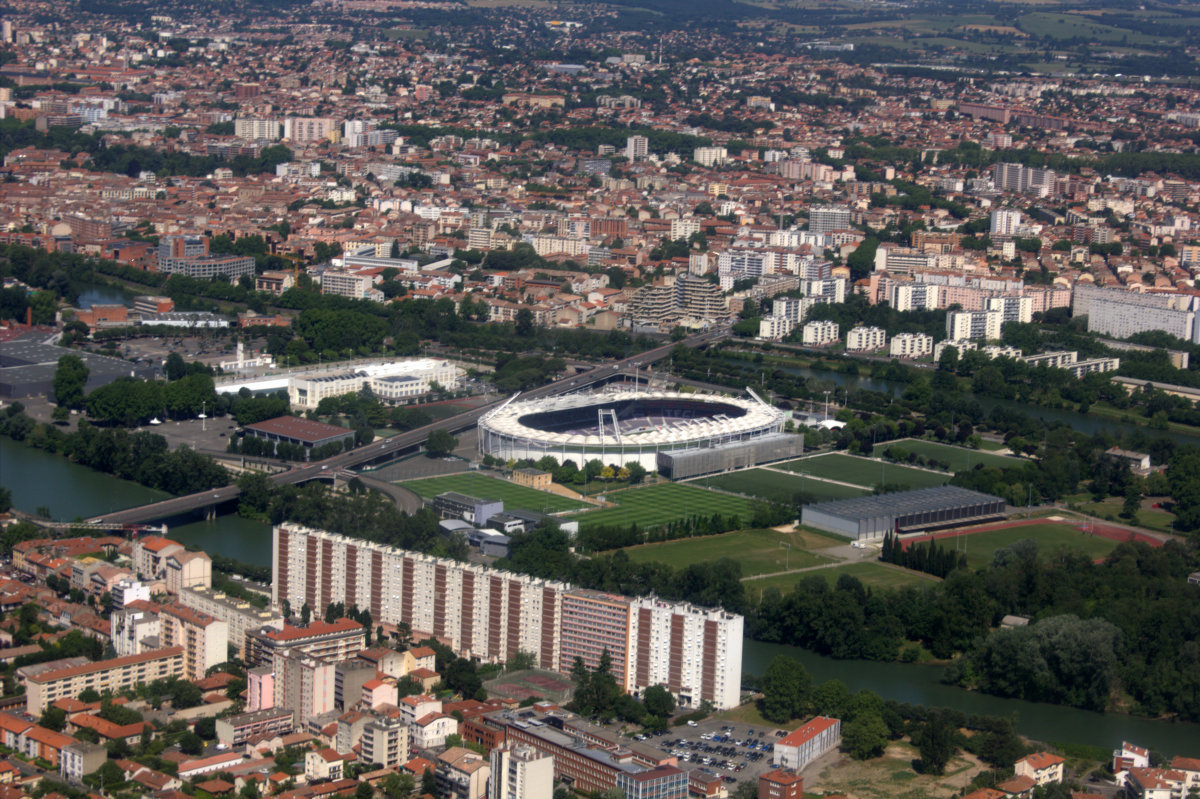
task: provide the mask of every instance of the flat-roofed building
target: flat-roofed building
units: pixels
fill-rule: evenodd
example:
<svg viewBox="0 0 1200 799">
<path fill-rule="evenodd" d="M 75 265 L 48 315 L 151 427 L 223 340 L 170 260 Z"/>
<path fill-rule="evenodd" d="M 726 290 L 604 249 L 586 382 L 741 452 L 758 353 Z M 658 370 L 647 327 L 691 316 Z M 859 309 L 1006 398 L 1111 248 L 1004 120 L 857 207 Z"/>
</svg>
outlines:
<svg viewBox="0 0 1200 799">
<path fill-rule="evenodd" d="M 216 733 L 218 742 L 230 747 L 237 747 L 255 738 L 280 736 L 292 732 L 294 725 L 294 716 L 291 710 L 280 708 L 270 708 L 226 717 L 218 718 L 216 722 Z"/>
<path fill-rule="evenodd" d="M 334 663 L 354 657 L 364 646 L 364 627 L 352 619 L 344 617 L 329 623 L 319 620 L 306 625 L 294 625 L 285 623 L 281 629 L 261 629 L 247 633 L 246 662 L 255 666 L 271 664 L 276 653 L 291 650 Z"/>
<path fill-rule="evenodd" d="M 225 622 L 210 615 L 178 603 L 173 603 L 160 608 L 158 613 L 161 623 L 161 633 L 162 645 L 166 647 L 182 647 L 184 651 L 184 679 L 195 681 L 203 679 L 210 668 L 228 661 L 228 628 Z"/>
<path fill-rule="evenodd" d="M 113 692 L 162 679 L 184 676 L 184 648 L 170 647 L 102 661 L 54 668 L 54 663 L 38 665 L 51 667 L 25 677 L 26 693 L 26 712 L 32 716 L 40 716 L 48 706 L 59 699 L 76 697 L 89 688 L 99 693 Z"/>
<path fill-rule="evenodd" d="M 488 799 L 540 799 L 553 795 L 554 769 L 553 758 L 528 745 L 503 745 L 491 749 Z"/>
<path fill-rule="evenodd" d="M 278 611 L 256 607 L 248 601 L 226 595 L 209 587 L 196 586 L 182 589 L 177 598 L 181 604 L 207 614 L 226 622 L 228 642 L 237 649 L 238 657 L 245 657 L 245 637 L 248 632 L 265 628 L 269 629 L 282 630 L 284 626 L 284 619 Z"/>
<path fill-rule="evenodd" d="M 394 768 L 410 760 L 409 727 L 397 719 L 381 717 L 368 722 L 363 729 L 360 741 L 361 762 L 377 764 L 384 768 Z"/>
</svg>

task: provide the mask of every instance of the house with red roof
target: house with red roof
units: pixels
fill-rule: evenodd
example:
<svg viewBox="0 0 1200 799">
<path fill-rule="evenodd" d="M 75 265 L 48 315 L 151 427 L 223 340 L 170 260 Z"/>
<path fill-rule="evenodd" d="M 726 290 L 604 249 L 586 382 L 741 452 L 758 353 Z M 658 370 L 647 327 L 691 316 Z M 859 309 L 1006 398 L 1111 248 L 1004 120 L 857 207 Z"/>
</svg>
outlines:
<svg viewBox="0 0 1200 799">
<path fill-rule="evenodd" d="M 1037 752 L 1018 760 L 1014 766 L 1015 776 L 1027 776 L 1033 779 L 1037 785 L 1045 785 L 1051 783 L 1062 783 L 1064 776 L 1065 763 L 1062 757 L 1046 752 Z"/>
</svg>

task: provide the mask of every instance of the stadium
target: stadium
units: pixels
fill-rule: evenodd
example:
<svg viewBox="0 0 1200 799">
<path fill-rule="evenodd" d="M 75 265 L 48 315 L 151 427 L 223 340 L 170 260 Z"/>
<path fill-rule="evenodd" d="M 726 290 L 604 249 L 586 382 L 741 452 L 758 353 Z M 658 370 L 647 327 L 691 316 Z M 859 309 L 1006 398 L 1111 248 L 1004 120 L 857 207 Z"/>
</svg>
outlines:
<svg viewBox="0 0 1200 799">
<path fill-rule="evenodd" d="M 578 465 L 595 458 L 604 463 L 624 465 L 635 460 L 649 471 L 657 470 L 659 452 L 707 449 L 741 443 L 749 444 L 780 434 L 786 415 L 748 390 L 749 399 L 712 395 L 651 391 L 620 390 L 597 393 L 581 393 L 528 401 L 517 401 L 515 397 L 482 417 L 478 425 L 478 445 L 481 453 L 505 460 L 536 459 L 549 455 L 561 462 L 572 459 Z"/>
</svg>

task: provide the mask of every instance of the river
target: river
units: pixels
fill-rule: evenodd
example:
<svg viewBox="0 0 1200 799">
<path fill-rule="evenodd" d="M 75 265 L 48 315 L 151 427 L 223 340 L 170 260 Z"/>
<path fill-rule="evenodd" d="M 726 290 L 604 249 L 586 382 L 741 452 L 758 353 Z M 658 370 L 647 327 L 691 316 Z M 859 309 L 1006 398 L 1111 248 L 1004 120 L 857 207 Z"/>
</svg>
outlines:
<svg viewBox="0 0 1200 799">
<path fill-rule="evenodd" d="M 853 691 L 870 689 L 884 698 L 910 703 L 952 708 L 967 713 L 1015 718 L 1017 730 L 1024 735 L 1043 742 L 1073 742 L 1114 749 L 1126 740 L 1168 755 L 1200 756 L 1200 724 L 1174 723 L 1114 714 L 1102 714 L 1055 705 L 1002 698 L 965 690 L 940 683 L 942 668 L 910 664 L 833 660 L 796 647 L 764 643 L 746 639 L 744 643 L 743 671 L 761 676 L 772 658 L 780 654 L 792 657 L 801 662 L 812 676 L 814 684 L 838 678 Z"/>
<path fill-rule="evenodd" d="M 955 708 L 968 713 L 1016 717 L 1020 733 L 1042 741 L 1070 741 L 1112 748 L 1127 739 L 1169 754 L 1200 756 L 1200 726 L 1101 714 L 1054 706 L 999 698 L 966 691 L 939 683 L 941 669 L 918 665 L 856 661 L 837 661 L 794 647 L 745 640 L 743 671 L 761 676 L 772 656 L 785 653 L 803 662 L 817 683 L 837 677 L 854 690 L 869 688 L 887 699 Z M 0 484 L 11 490 L 15 507 L 34 514 L 40 506 L 48 508 L 53 518 L 68 521 L 102 514 L 163 498 L 166 494 L 106 475 L 0 436 Z M 168 520 L 170 538 L 255 565 L 271 565 L 271 538 L 269 525 L 225 514 L 210 522 L 182 519 Z"/>
<path fill-rule="evenodd" d="M 35 514 L 39 508 L 48 508 L 52 520 L 69 521 L 97 516 L 167 498 L 168 494 L 108 475 L 68 461 L 61 456 L 34 449 L 0 436 L 0 484 L 12 491 L 14 506 L 19 510 Z M 229 514 L 208 522 L 189 517 L 168 519 L 168 536 L 183 543 L 256 565 L 271 566 L 270 525 Z"/>
</svg>

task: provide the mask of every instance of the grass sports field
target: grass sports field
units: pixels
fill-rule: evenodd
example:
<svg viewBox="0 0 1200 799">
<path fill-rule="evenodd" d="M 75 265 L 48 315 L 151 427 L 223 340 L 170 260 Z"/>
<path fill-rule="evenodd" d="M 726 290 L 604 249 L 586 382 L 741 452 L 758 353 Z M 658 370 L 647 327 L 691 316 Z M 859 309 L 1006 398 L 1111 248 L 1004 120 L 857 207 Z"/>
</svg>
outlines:
<svg viewBox="0 0 1200 799">
<path fill-rule="evenodd" d="M 954 472 L 963 471 L 974 467 L 980 463 L 984 463 L 990 466 L 1011 467 L 1022 463 L 1019 459 L 998 455 L 992 453 L 917 439 L 901 439 L 876 445 L 874 452 L 877 457 L 882 457 L 882 453 L 889 448 L 894 447 L 917 453 L 922 456 L 950 464 L 950 470 Z"/>
<path fill-rule="evenodd" d="M 780 465 L 785 469 L 869 488 L 879 484 L 882 476 L 883 481 L 890 484 L 905 484 L 914 489 L 924 488 L 943 485 L 949 481 L 951 475 L 906 467 L 888 463 L 884 464 L 865 458 L 838 453 L 834 453 L 795 460 Z"/>
<path fill-rule="evenodd" d="M 757 600 L 759 592 L 774 588 L 784 593 L 788 592 L 799 582 L 813 576 L 821 577 L 833 585 L 842 574 L 848 574 L 859 579 L 866 588 L 892 589 L 918 585 L 929 585 L 937 581 L 933 577 L 910 571 L 890 568 L 874 561 L 865 561 L 824 569 L 817 569 L 806 572 L 744 580 L 743 584 L 750 598 Z"/>
<path fill-rule="evenodd" d="M 812 479 L 806 479 L 801 476 L 768 469 L 756 468 L 696 480 L 694 484 L 698 486 L 706 485 L 732 492 L 754 496 L 773 502 L 790 503 L 798 491 L 811 496 L 817 501 L 849 498 L 866 494 L 865 490 Z"/>
<path fill-rule="evenodd" d="M 667 483 L 615 492 L 606 497 L 618 506 L 583 513 L 572 517 L 579 521 L 582 528 L 601 526 L 627 526 L 633 522 L 648 529 L 676 520 L 696 516 L 708 517 L 718 512 L 726 516 L 737 515 L 742 525 L 749 523 L 752 513 L 753 501 L 679 483 Z"/>
<path fill-rule="evenodd" d="M 1118 545 L 1118 541 L 1096 535 L 1090 535 L 1069 524 L 1047 522 L 938 538 L 938 545 L 965 551 L 970 569 L 983 568 L 989 564 L 995 551 L 1023 539 L 1030 539 L 1038 542 L 1039 558 L 1046 559 L 1063 547 L 1082 552 L 1093 559 L 1103 558 Z"/>
<path fill-rule="evenodd" d="M 724 534 L 641 545 L 624 549 L 631 560 L 638 563 L 651 562 L 667 563 L 676 568 L 682 568 L 693 564 L 727 558 L 741 562 L 743 575 L 761 574 L 813 566 L 831 562 L 829 558 L 798 549 L 805 543 L 792 534 L 776 532 L 768 529 L 753 529 Z M 785 543 L 792 547 L 790 551 L 784 547 Z M 829 545 L 838 543 L 830 538 Z"/>
<path fill-rule="evenodd" d="M 480 498 L 502 500 L 507 508 L 521 508 L 529 510 L 555 512 L 589 507 L 584 503 L 557 495 L 514 484 L 479 472 L 468 472 L 437 477 L 407 481 L 400 484 L 428 499 L 444 492 L 453 491 Z"/>
</svg>

